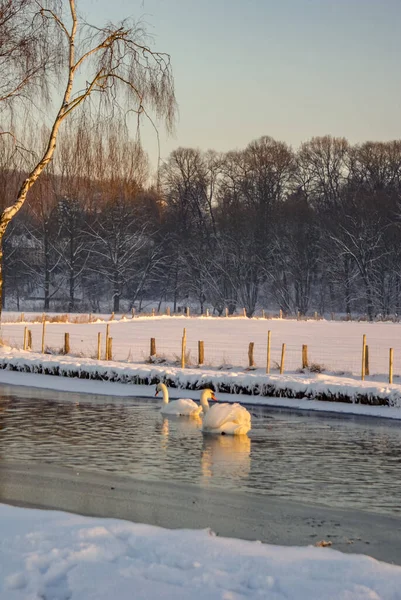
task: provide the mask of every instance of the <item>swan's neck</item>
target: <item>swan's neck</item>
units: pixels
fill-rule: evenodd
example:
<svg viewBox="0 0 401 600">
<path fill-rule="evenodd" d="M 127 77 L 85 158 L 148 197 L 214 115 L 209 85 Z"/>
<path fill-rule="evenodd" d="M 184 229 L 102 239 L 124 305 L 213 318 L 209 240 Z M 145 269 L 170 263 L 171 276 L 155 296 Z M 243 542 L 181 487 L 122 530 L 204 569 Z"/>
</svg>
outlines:
<svg viewBox="0 0 401 600">
<path fill-rule="evenodd" d="M 200 403 L 203 409 L 203 412 L 206 413 L 209 409 L 209 403 L 206 397 L 206 395 L 204 391 L 201 395 Z"/>
<path fill-rule="evenodd" d="M 169 402 L 169 397 L 167 387 L 163 384 L 162 386 L 163 404 L 168 404 Z"/>
</svg>

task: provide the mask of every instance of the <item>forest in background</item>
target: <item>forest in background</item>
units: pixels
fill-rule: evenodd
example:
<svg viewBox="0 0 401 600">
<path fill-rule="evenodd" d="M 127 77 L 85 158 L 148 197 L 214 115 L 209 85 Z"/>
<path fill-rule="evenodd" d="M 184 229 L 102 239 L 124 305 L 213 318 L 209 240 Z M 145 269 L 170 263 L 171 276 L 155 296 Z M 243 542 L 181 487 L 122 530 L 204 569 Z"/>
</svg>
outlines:
<svg viewBox="0 0 401 600">
<path fill-rule="evenodd" d="M 193 303 L 203 313 L 207 306 L 220 315 L 227 306 L 231 314 L 244 306 L 249 317 L 259 308 L 281 308 L 285 314 L 318 312 L 366 313 L 369 319 L 401 313 L 401 141 L 377 142 L 350 145 L 345 138 L 315 137 L 295 149 L 265 135 L 242 149 L 224 153 L 187 148 L 176 148 L 163 163 L 152 181 L 147 156 L 122 127 L 91 124 L 83 118 L 69 122 L 61 135 L 54 161 L 32 189 L 24 206 L 8 228 L 4 242 L 4 302 L 6 309 L 24 310 L 33 305 L 49 310 L 98 312 L 106 307 L 116 312 L 142 308 L 144 301 L 169 302 L 174 308 Z M 4 136 L 0 141 L 0 193 L 1 209 L 11 201 L 24 177 L 22 153 L 16 151 L 14 141 Z"/>
</svg>

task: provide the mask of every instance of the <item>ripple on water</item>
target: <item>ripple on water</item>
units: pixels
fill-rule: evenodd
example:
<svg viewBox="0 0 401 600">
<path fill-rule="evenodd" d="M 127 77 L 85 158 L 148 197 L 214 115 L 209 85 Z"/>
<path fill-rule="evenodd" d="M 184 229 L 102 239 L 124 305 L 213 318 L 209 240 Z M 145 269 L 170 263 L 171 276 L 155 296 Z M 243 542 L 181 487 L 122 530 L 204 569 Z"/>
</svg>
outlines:
<svg viewBox="0 0 401 600">
<path fill-rule="evenodd" d="M 0 460 L 44 463 L 77 469 L 110 472 L 152 480 L 164 480 L 272 495 L 288 499 L 392 514 L 401 512 L 401 432 L 398 426 L 382 421 L 332 418 L 306 414 L 301 415 L 259 408 L 252 410 L 252 430 L 248 436 L 203 436 L 200 430 L 201 420 L 166 418 L 159 413 L 160 404 L 151 400 L 115 400 L 109 404 L 95 402 L 80 396 L 79 403 L 4 397 L 0 398 Z"/>
</svg>

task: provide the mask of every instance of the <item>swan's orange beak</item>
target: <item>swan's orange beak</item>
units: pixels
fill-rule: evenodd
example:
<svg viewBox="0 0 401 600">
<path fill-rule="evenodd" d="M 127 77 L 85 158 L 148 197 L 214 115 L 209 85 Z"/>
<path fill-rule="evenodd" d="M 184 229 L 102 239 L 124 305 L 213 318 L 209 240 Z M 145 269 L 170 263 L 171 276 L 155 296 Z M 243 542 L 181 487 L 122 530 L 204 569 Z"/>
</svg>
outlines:
<svg viewBox="0 0 401 600">
<path fill-rule="evenodd" d="M 219 401 L 218 400 L 215 395 L 214 392 L 211 397 L 211 400 L 215 401 Z"/>
<path fill-rule="evenodd" d="M 156 389 L 155 393 L 155 397 L 157 397 L 159 393 L 160 392 Z"/>
</svg>

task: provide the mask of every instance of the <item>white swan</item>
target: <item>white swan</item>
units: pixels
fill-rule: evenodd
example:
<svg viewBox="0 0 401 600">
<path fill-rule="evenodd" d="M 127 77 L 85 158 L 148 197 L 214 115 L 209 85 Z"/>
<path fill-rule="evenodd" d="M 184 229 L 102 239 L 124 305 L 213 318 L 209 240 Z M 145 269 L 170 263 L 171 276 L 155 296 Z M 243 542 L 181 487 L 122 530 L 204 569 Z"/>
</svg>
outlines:
<svg viewBox="0 0 401 600">
<path fill-rule="evenodd" d="M 217 404 L 210 408 L 207 395 L 203 393 L 200 400 L 204 415 L 202 429 L 203 433 L 234 435 L 242 435 L 247 433 L 251 428 L 251 415 L 244 407 L 237 403 L 231 404 L 227 403 Z M 206 390 L 203 392 L 211 392 L 211 390 Z M 208 396 L 213 399 L 213 396 Z"/>
<path fill-rule="evenodd" d="M 197 417 L 202 410 L 202 406 L 198 405 L 191 399 L 183 399 L 183 398 L 170 402 L 169 401 L 169 397 L 168 390 L 165 384 L 159 383 L 156 387 L 156 391 L 155 395 L 156 397 L 160 391 L 163 395 L 163 405 L 160 412 L 165 415 L 173 415 L 180 416 Z"/>
</svg>

